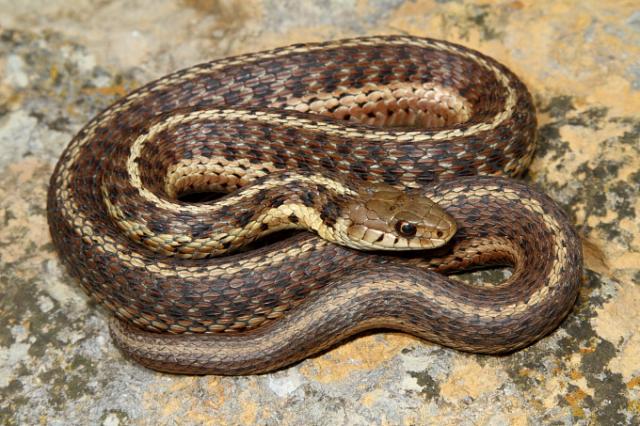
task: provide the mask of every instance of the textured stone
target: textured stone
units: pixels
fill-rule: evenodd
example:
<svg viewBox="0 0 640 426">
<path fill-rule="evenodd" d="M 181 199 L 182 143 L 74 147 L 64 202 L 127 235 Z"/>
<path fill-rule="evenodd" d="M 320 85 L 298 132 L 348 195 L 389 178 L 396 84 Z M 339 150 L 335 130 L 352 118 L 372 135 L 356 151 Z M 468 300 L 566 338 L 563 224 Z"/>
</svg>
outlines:
<svg viewBox="0 0 640 426">
<path fill-rule="evenodd" d="M 21 1 L 0 0 L 0 293 L 0 424 L 449 424 L 638 424 L 640 420 L 640 169 L 640 13 L 633 1 L 555 1 L 335 0 L 330 2 L 189 0 L 91 1 Z M 124 359 L 111 343 L 106 329 L 105 312 L 90 301 L 61 267 L 51 245 L 44 213 L 48 178 L 64 145 L 91 116 L 131 89 L 171 71 L 211 59 L 299 42 L 392 32 L 442 38 L 476 48 L 507 64 L 525 81 L 535 98 L 539 117 L 539 146 L 527 180 L 545 190 L 567 210 L 584 240 L 586 266 L 582 291 L 573 313 L 556 332 L 531 347 L 505 357 L 465 355 L 397 333 L 369 334 L 275 374 L 249 377 L 178 377 L 150 372 Z M 501 272 L 473 274 L 470 279 L 500 278 Z"/>
</svg>

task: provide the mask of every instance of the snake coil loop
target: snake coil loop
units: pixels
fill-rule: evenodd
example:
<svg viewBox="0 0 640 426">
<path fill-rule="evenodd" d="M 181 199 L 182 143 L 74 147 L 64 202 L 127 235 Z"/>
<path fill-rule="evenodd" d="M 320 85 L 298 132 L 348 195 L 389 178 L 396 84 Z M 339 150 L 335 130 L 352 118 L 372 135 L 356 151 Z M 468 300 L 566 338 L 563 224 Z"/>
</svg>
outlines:
<svg viewBox="0 0 640 426">
<path fill-rule="evenodd" d="M 54 243 L 64 263 L 88 293 L 114 315 L 110 323 L 113 339 L 124 352 L 149 368 L 176 373 L 250 374 L 274 370 L 303 359 L 367 328 L 392 328 L 459 350 L 487 353 L 509 352 L 531 344 L 554 329 L 572 308 L 579 287 L 582 259 L 578 238 L 562 211 L 547 197 L 521 183 L 499 176 L 516 176 L 525 170 L 533 156 L 536 121 L 531 98 L 523 84 L 504 66 L 477 52 L 446 41 L 391 35 L 294 46 L 209 62 L 173 73 L 132 92 L 99 114 L 78 133 L 63 153 L 52 176 L 48 199 L 48 218 Z M 492 265 L 511 265 L 513 275 L 496 286 L 473 286 L 446 276 L 456 272 Z M 292 228 L 307 228 L 319 235 L 304 233 L 250 250 L 242 249 L 265 234 Z M 229 194 L 211 202 L 185 202 L 185 194 L 222 191 Z"/>
</svg>

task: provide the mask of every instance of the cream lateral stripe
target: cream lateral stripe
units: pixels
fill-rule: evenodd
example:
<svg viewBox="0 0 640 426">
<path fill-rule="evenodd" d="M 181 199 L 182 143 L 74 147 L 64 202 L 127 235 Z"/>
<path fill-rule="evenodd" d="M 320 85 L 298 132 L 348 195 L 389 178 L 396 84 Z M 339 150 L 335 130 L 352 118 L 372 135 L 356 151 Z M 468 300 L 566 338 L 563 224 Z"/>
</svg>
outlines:
<svg viewBox="0 0 640 426">
<path fill-rule="evenodd" d="M 553 241 L 557 258 L 553 268 L 547 274 L 547 285 L 540 288 L 533 293 L 527 302 L 522 301 L 494 308 L 486 307 L 480 307 L 475 304 L 468 304 L 447 296 L 446 305 L 453 306 L 458 310 L 468 315 L 475 314 L 497 318 L 507 317 L 521 313 L 544 301 L 552 291 L 561 285 L 559 270 L 559 265 L 564 264 L 567 253 L 561 242 L 562 238 L 561 226 L 551 217 L 544 214 L 544 221 L 550 234 L 555 236 Z M 474 192 L 481 195 L 489 194 L 493 197 L 502 200 L 518 201 L 528 210 L 537 214 L 543 213 L 542 207 L 536 199 L 526 199 L 521 197 L 514 191 L 507 189 L 502 192 L 496 192 L 494 187 L 488 187 Z M 429 195 L 434 202 L 446 206 L 446 200 L 454 199 L 458 193 L 465 191 L 469 187 L 463 186 L 454 189 L 443 197 Z M 296 205 L 289 211 L 294 211 L 301 217 L 309 216 L 311 221 L 320 220 L 317 212 L 306 211 Z M 441 294 L 437 295 L 425 287 L 423 291 L 427 298 L 437 297 L 441 299 L 446 298 Z M 176 274 L 171 271 L 162 270 L 157 272 L 166 276 L 175 276 Z M 282 252 L 273 257 L 282 261 L 286 260 L 286 253 Z M 214 269 L 224 269 L 230 266 L 216 265 Z M 290 213 L 285 209 L 281 209 L 285 217 Z M 210 276 L 215 274 L 207 273 L 200 276 Z M 231 270 L 225 270 L 225 273 L 231 273 Z M 273 267 L 271 259 L 268 264 Z M 255 264 L 257 269 L 261 264 Z M 119 257 L 124 253 L 118 253 Z"/>
<path fill-rule="evenodd" d="M 288 328 L 274 327 L 278 335 L 271 334 L 267 335 L 257 334 L 250 340 L 249 345 L 257 352 L 270 352 L 273 346 L 280 345 L 282 341 L 288 341 L 287 336 L 295 336 L 310 328 L 317 319 L 318 313 L 301 311 L 296 321 L 291 322 Z M 448 310 L 461 310 L 462 305 L 458 302 L 448 297 L 432 292 L 428 286 L 414 286 L 401 281 L 392 283 L 399 290 L 429 300 L 437 300 L 439 305 L 444 306 Z M 388 289 L 389 284 L 372 281 L 366 284 L 366 289 L 355 287 L 339 293 L 335 292 L 332 301 L 332 306 L 336 307 L 342 304 L 347 304 L 352 300 L 358 300 L 364 292 L 376 294 Z M 462 310 L 463 314 L 469 316 L 480 315 L 496 318 L 512 316 L 518 313 L 520 306 L 511 311 L 509 306 L 499 311 L 483 309 L 479 310 L 473 306 L 467 305 Z M 238 342 L 230 341 L 216 349 L 218 359 L 233 358 L 237 350 L 234 346 L 239 345 L 243 348 L 247 345 L 246 341 Z M 134 346 L 135 338 L 123 333 L 120 337 L 127 340 Z M 181 345 L 175 345 L 174 351 L 177 352 L 181 350 Z M 159 339 L 158 344 L 164 343 Z"/>
<path fill-rule="evenodd" d="M 179 271 L 185 271 L 196 277 L 218 276 L 224 272 L 230 274 L 249 265 L 249 261 L 237 267 L 232 263 L 228 263 L 205 268 L 185 267 L 176 269 L 174 266 L 161 262 L 156 263 L 157 270 L 152 271 L 164 276 L 170 277 L 179 275 Z M 83 237 L 94 242 L 100 250 L 108 251 L 125 260 L 130 260 L 144 257 L 134 251 L 132 256 L 127 254 L 123 247 L 107 236 L 102 237 L 93 235 L 93 227 L 86 225 L 87 230 Z M 515 312 L 521 311 L 529 305 L 541 302 L 547 294 L 559 285 L 559 273 L 550 273 L 548 285 L 536 291 L 532 296 L 528 304 L 520 303 L 511 305 Z M 504 192 L 493 192 L 492 197 L 503 200 L 520 201 L 524 207 L 535 213 L 539 212 L 541 208 L 540 204 L 535 200 L 524 200 L 514 190 L 504 189 Z M 446 200 L 454 199 L 457 194 L 469 189 L 465 186 L 453 189 L 444 197 L 439 197 L 435 194 L 429 194 L 430 198 L 435 202 L 446 206 Z M 560 235 L 560 227 L 555 220 L 545 215 L 545 223 L 553 235 Z M 564 264 L 567 252 L 558 241 L 554 241 L 558 255 L 556 265 Z M 274 266 L 270 258 L 266 261 L 250 264 L 256 268 Z M 287 256 L 291 250 L 284 249 L 278 253 Z M 487 311 L 494 316 L 501 311 L 494 310 Z M 466 306 L 470 309 L 475 309 L 475 306 Z M 310 250 L 312 246 L 307 246 L 306 251 Z M 488 193 L 486 189 L 480 193 Z M 460 304 L 458 308 L 464 310 Z M 88 223 L 86 219 L 81 222 Z M 552 272 L 557 271 L 558 266 Z M 324 240 L 320 242 L 326 244 Z"/>
<path fill-rule="evenodd" d="M 251 346 L 257 350 L 262 351 L 268 351 L 270 346 L 280 344 L 276 342 L 287 341 L 282 339 L 283 335 L 288 336 L 292 336 L 302 333 L 310 327 L 317 316 L 310 312 L 299 315 L 298 321 L 295 321 L 288 329 L 275 328 L 280 336 L 268 335 L 268 336 L 257 334 L 251 341 Z M 352 288 L 345 292 L 337 294 L 333 301 L 335 305 L 343 304 L 356 299 L 363 294 L 363 290 L 358 288 Z M 230 357 L 234 352 L 234 342 L 230 341 L 228 345 L 220 348 L 220 358 Z M 367 284 L 365 291 L 374 293 L 377 286 L 379 291 L 387 289 L 385 283 L 372 282 Z M 403 290 L 412 293 L 417 293 L 416 288 L 408 286 L 404 283 L 400 282 L 396 285 L 403 287 Z M 429 298 L 431 293 L 426 287 L 420 287 L 420 297 Z M 130 342 L 134 342 L 134 339 L 125 334 L 123 337 L 127 339 L 131 339 Z M 229 351 L 229 355 L 225 356 L 225 351 Z M 180 346 L 176 344 L 176 349 L 179 350 Z"/>
<path fill-rule="evenodd" d="M 136 188 L 144 199 L 166 209 L 173 210 L 196 212 L 206 212 L 210 210 L 208 206 L 200 206 L 196 205 L 186 206 L 161 199 L 142 186 L 138 161 L 141 155 L 143 147 L 159 133 L 179 124 L 183 124 L 201 119 L 254 121 L 268 123 L 275 123 L 315 131 L 321 130 L 329 134 L 351 138 L 358 138 L 405 141 L 443 140 L 455 137 L 460 137 L 477 133 L 478 131 L 491 130 L 511 114 L 511 110 L 515 104 L 515 95 L 511 90 L 509 99 L 513 102 L 507 106 L 509 110 L 497 115 L 492 125 L 480 124 L 462 130 L 458 129 L 439 132 L 432 135 L 416 131 L 404 132 L 400 136 L 384 131 L 374 131 L 363 133 L 352 130 L 334 129 L 330 124 L 322 122 L 311 122 L 307 120 L 293 120 L 279 114 L 265 113 L 255 113 L 246 110 L 218 109 L 191 112 L 186 114 L 177 114 L 164 121 L 152 126 L 147 133 L 137 138 L 132 146 L 127 166 L 132 186 Z M 332 180 L 326 179 L 323 183 L 331 187 L 340 194 L 349 193 L 349 189 Z"/>
<path fill-rule="evenodd" d="M 215 277 L 224 274 L 231 275 L 245 268 L 259 270 L 266 268 L 275 267 L 287 261 L 291 258 L 311 251 L 326 245 L 330 243 L 323 240 L 317 240 L 312 244 L 308 243 L 299 248 L 287 247 L 270 253 L 270 255 L 259 260 L 249 259 L 238 261 L 223 262 L 215 266 L 203 267 L 188 267 L 171 265 L 160 261 L 154 264 L 146 265 L 146 269 L 150 272 L 166 277 L 175 277 L 185 273 L 194 278 L 198 278 Z M 133 264 L 137 267 L 145 269 L 145 265 L 142 260 L 144 256 L 134 251 L 131 255 L 127 254 L 124 247 L 116 242 L 111 238 L 107 236 L 103 237 L 90 235 L 85 235 L 84 238 L 100 245 L 98 248 L 102 253 L 107 253 L 118 257 Z"/>
<path fill-rule="evenodd" d="M 155 247 L 168 247 L 162 252 L 168 255 L 180 253 L 180 248 L 195 248 L 208 247 L 208 250 L 198 250 L 191 256 L 184 254 L 180 254 L 180 258 L 199 258 L 203 254 L 224 250 L 221 242 L 207 238 L 194 238 L 184 235 L 177 238 L 171 234 L 157 234 L 150 230 L 145 223 L 128 220 L 120 209 L 109 201 L 108 195 L 104 185 L 102 191 L 107 209 L 111 216 L 118 225 L 129 237 L 137 240 L 140 237 L 144 237 L 147 243 L 151 242 Z M 320 236 L 326 239 L 333 240 L 334 231 L 325 225 L 316 209 L 299 204 L 289 203 L 275 208 L 269 209 L 253 221 L 254 227 L 258 227 L 262 223 L 272 223 L 279 220 L 286 224 L 290 214 L 294 214 L 311 229 L 316 230 Z M 251 231 L 250 229 L 240 228 L 236 228 L 225 231 L 228 235 L 237 235 Z M 290 223 L 270 229 L 270 232 L 299 227 Z M 86 234 L 93 233 L 91 229 L 87 227 Z"/>
<path fill-rule="evenodd" d="M 132 153 L 129 158 L 127 166 L 133 185 L 138 188 L 140 195 L 144 198 L 160 207 L 171 210 L 176 210 L 194 212 L 205 212 L 209 211 L 208 206 L 185 206 L 170 202 L 166 200 L 162 200 L 146 189 L 141 186 L 139 168 L 134 159 L 140 155 L 143 145 L 152 134 L 148 133 L 139 137 L 131 148 Z M 326 128 L 338 135 L 342 134 L 348 137 L 357 136 L 373 139 L 375 138 L 368 135 L 350 132 L 342 131 L 333 124 L 320 123 Z M 67 218 L 77 216 L 82 218 L 86 218 L 75 203 L 69 203 L 62 212 Z M 218 117 L 225 117 L 225 113 L 228 112 L 232 115 L 236 114 L 235 118 L 239 118 L 238 113 L 247 113 L 247 111 L 237 110 L 210 110 L 206 113 L 219 114 Z M 58 185 L 58 190 L 60 195 L 67 190 L 69 179 L 63 179 L 61 185 Z M 271 118 L 276 117 L 284 124 L 287 120 L 282 120 L 280 116 L 273 114 L 262 113 L 258 115 L 248 114 L 257 117 L 263 117 L 271 115 Z M 454 136 L 463 136 L 462 132 L 458 131 L 455 135 L 451 133 L 442 136 L 442 140 Z M 70 150 L 74 157 L 78 155 L 81 144 Z M 160 128 L 168 122 L 171 123 L 176 120 L 168 120 L 157 124 Z M 406 132 L 405 135 L 420 135 L 420 132 Z M 193 114 L 197 117 L 203 112 L 195 112 L 197 113 L 186 114 L 185 117 Z M 515 97 L 512 93 L 510 97 L 515 105 Z M 494 127 L 486 127 L 481 130 L 488 130 Z M 464 132 L 464 134 L 472 134 L 475 132 Z M 505 111 L 500 116 L 507 116 Z M 495 126 L 500 124 L 494 120 Z M 389 135 L 388 132 L 378 132 Z M 71 212 L 67 211 L 66 207 L 70 208 Z M 156 129 L 157 133 L 163 129 Z M 66 169 L 61 175 L 68 172 Z M 89 139 L 85 136 L 84 141 Z M 174 115 L 172 118 L 179 117 Z M 70 223 L 74 223 L 71 219 Z"/>
<path fill-rule="evenodd" d="M 241 199 L 253 196 L 258 191 L 272 186 L 270 185 L 257 185 L 253 186 L 241 196 L 229 198 L 220 201 L 213 205 L 187 205 L 175 203 L 169 200 L 160 198 L 144 187 L 141 182 L 140 169 L 138 162 L 145 144 L 154 141 L 157 134 L 178 124 L 189 122 L 202 118 L 212 119 L 230 117 L 239 118 L 238 114 L 247 113 L 241 110 L 206 110 L 172 116 L 167 120 L 152 126 L 147 133 L 138 137 L 133 143 L 127 163 L 127 169 L 132 187 L 137 189 L 141 197 L 161 208 L 181 212 L 204 213 L 211 212 L 237 203 Z M 343 195 L 357 195 L 353 191 L 339 182 L 322 176 L 316 176 L 312 179 L 302 175 L 295 174 L 289 178 L 279 181 L 283 184 L 295 181 L 302 182 L 323 184 L 338 194 Z M 218 163 L 224 160 L 212 156 L 211 163 Z M 249 114 L 254 117 L 259 117 L 265 121 L 269 120 L 262 115 Z"/>
<path fill-rule="evenodd" d="M 277 251 L 262 261 L 255 261 L 251 259 L 229 262 L 207 267 L 191 267 L 177 266 L 158 261 L 154 264 L 146 266 L 150 271 L 168 277 L 178 276 L 181 272 L 185 272 L 195 277 L 214 277 L 226 273 L 230 274 L 243 268 L 252 268 L 259 269 L 277 265 L 272 260 L 273 255 L 283 259 L 311 251 L 313 249 L 329 244 L 326 240 L 318 240 L 313 244 L 307 243 L 300 248 L 294 247 L 286 247 Z M 136 259 L 140 265 L 144 255 L 132 250 L 131 255 L 127 254 L 127 249 L 107 235 L 101 236 L 95 235 L 95 230 L 85 215 L 79 212 L 76 218 L 70 224 L 85 224 L 81 228 L 76 225 L 76 232 L 83 231 L 82 237 L 87 243 L 93 242 L 96 249 L 103 253 L 109 253 L 123 260 L 132 262 Z M 117 209 L 114 214 L 122 214 Z"/>
<path fill-rule="evenodd" d="M 364 39 L 323 44 L 309 44 L 302 52 L 311 52 L 319 50 L 337 48 L 342 46 L 349 47 L 385 45 L 403 45 L 419 47 L 429 47 L 457 54 L 462 57 L 470 58 L 493 72 L 502 83 L 509 94 L 509 98 L 513 98 L 514 94 L 509 85 L 509 79 L 506 75 L 477 55 L 446 44 L 431 40 L 400 37 L 392 40 L 381 37 L 371 37 Z M 162 88 L 191 79 L 201 74 L 205 74 L 232 65 L 238 65 L 281 56 L 285 56 L 295 51 L 295 49 L 285 48 L 278 51 L 244 55 L 233 58 L 219 60 L 212 64 L 207 64 L 200 69 L 196 69 L 191 72 L 183 72 L 179 71 L 154 88 Z M 77 152 L 77 147 L 93 137 L 96 129 L 100 122 L 106 121 L 115 113 L 110 110 L 100 116 L 99 120 L 94 121 L 85 129 L 85 137 L 76 141 L 74 145 L 69 147 L 70 157 L 74 159 Z M 145 93 L 133 93 L 128 96 L 128 100 L 122 105 L 124 109 Z M 515 105 L 515 99 L 508 103 Z"/>
<path fill-rule="evenodd" d="M 273 253 L 262 261 L 255 261 L 251 259 L 222 263 L 216 266 L 204 267 L 176 267 L 160 261 L 150 267 L 152 272 L 165 276 L 177 276 L 181 272 L 187 272 L 195 277 L 219 276 L 223 273 L 231 274 L 244 268 L 258 269 L 275 266 L 295 254 L 302 254 L 312 250 L 314 246 L 308 243 L 299 248 L 286 247 Z M 135 264 L 138 258 L 138 267 L 144 267 L 144 263 L 140 260 L 144 256 L 134 251 L 129 256 L 123 247 L 115 242 L 111 237 L 105 235 L 104 237 L 94 235 L 92 226 L 86 225 L 82 228 L 84 233 L 83 237 L 97 244 L 97 248 L 103 252 L 112 254 L 122 259 L 128 260 Z M 116 217 L 122 218 L 122 212 L 116 207 L 109 203 L 110 212 Z M 270 209 L 274 212 L 278 212 L 277 215 L 284 218 L 291 213 L 281 209 Z M 315 247 L 326 245 L 326 241 L 318 240 Z M 301 211 L 294 206 L 292 210 L 297 213 Z M 315 221 L 319 220 L 319 215 L 310 220 Z M 266 213 L 262 218 L 270 213 Z M 302 212 L 299 217 L 303 217 Z M 274 264 L 274 259 L 278 260 Z"/>
<path fill-rule="evenodd" d="M 490 125 L 478 124 L 476 130 L 487 130 L 494 128 L 511 115 L 516 102 L 515 95 L 509 84 L 509 78 L 504 74 L 477 55 L 446 44 L 431 40 L 400 37 L 390 40 L 383 37 L 372 37 L 355 41 L 341 41 L 334 43 L 315 45 L 311 44 L 303 51 L 308 52 L 329 48 L 366 46 L 383 45 L 404 45 L 420 47 L 429 47 L 444 51 L 451 52 L 464 57 L 471 58 L 493 72 L 502 83 L 508 95 L 507 100 L 503 113 L 496 116 Z M 221 60 L 210 66 L 184 73 L 179 72 L 156 87 L 160 88 L 172 84 L 176 84 L 205 73 L 209 73 L 215 70 L 231 65 L 237 65 L 260 60 L 271 57 L 285 56 L 296 50 L 291 48 L 285 48 L 278 51 L 267 53 L 251 54 L 225 60 Z M 91 122 L 85 130 L 84 137 L 76 140 L 68 147 L 68 154 L 69 158 L 60 174 L 60 178 L 67 174 L 66 164 L 71 164 L 78 156 L 80 148 L 95 136 L 95 130 L 101 123 L 109 120 L 115 112 L 109 109 L 96 120 Z M 68 206 L 74 213 L 69 213 L 66 208 L 61 212 L 68 218 L 73 216 L 75 212 L 80 213 L 77 205 L 73 202 Z M 68 188 L 69 179 L 60 179 L 58 187 L 60 195 Z M 133 93 L 122 106 L 124 109 L 144 93 Z M 443 136 L 444 140 L 452 135 Z M 66 219 L 71 223 L 71 219 Z"/>
</svg>

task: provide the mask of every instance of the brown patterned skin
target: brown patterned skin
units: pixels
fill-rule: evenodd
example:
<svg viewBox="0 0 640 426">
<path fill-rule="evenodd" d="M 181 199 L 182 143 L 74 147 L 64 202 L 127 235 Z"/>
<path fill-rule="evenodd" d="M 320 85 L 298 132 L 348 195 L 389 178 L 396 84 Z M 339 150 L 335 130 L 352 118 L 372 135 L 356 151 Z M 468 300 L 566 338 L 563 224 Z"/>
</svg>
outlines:
<svg viewBox="0 0 640 426">
<path fill-rule="evenodd" d="M 577 237 L 560 209 L 547 197 L 519 183 L 504 178 L 476 176 L 483 174 L 515 176 L 525 170 L 532 156 L 536 121 L 529 93 L 511 72 L 488 57 L 452 43 L 409 37 L 374 37 L 291 47 L 202 64 L 162 78 L 123 98 L 92 120 L 66 148 L 52 176 L 48 202 L 48 216 L 54 243 L 66 265 L 92 297 L 116 315 L 110 327 L 115 342 L 127 353 L 149 368 L 178 373 L 245 374 L 269 371 L 295 362 L 367 328 L 395 328 L 456 349 L 486 353 L 508 352 L 530 344 L 554 329 L 570 310 L 577 296 L 582 260 Z M 256 205 L 291 206 L 291 222 L 316 222 L 320 235 L 336 235 L 345 217 L 345 206 L 332 193 L 356 179 L 367 185 L 386 185 L 419 193 L 437 203 L 456 222 L 458 233 L 443 247 L 432 252 L 397 255 L 363 252 L 335 245 L 307 233 L 249 251 L 222 256 L 225 241 L 209 242 L 221 231 L 206 219 L 206 209 L 219 206 L 217 221 L 238 228 L 263 224 Z M 513 266 L 514 274 L 501 285 L 474 287 L 441 275 L 494 264 Z M 254 197 L 237 204 L 234 193 L 209 205 L 184 203 L 175 198 L 188 192 L 233 191 L 239 188 Z M 304 176 L 290 181 L 284 191 L 271 188 L 270 180 L 286 180 L 289 175 Z M 328 173 L 324 181 L 317 174 Z"/>
</svg>

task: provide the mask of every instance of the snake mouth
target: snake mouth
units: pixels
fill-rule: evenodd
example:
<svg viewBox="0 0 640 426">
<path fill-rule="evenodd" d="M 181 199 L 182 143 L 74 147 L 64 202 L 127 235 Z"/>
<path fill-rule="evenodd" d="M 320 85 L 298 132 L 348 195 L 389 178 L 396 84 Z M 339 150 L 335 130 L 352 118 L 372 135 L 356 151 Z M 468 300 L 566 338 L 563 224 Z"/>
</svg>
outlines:
<svg viewBox="0 0 640 426">
<path fill-rule="evenodd" d="M 341 244 L 354 248 L 362 250 L 389 252 L 405 252 L 437 249 L 447 244 L 453 237 L 457 231 L 457 227 L 454 221 L 444 220 L 440 229 L 420 230 L 420 234 L 410 237 L 403 237 L 394 231 L 381 231 L 374 229 L 368 229 L 360 225 L 356 225 L 349 228 L 347 232 L 350 237 L 340 240 Z"/>
</svg>

